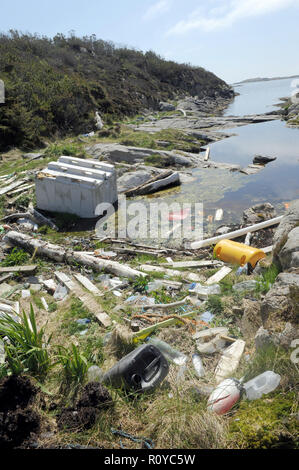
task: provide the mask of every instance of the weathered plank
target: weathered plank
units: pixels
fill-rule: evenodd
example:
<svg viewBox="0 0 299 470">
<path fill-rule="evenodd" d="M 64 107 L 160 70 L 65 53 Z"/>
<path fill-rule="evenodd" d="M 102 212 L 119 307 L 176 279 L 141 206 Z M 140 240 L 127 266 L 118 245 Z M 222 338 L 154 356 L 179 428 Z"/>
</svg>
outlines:
<svg viewBox="0 0 299 470">
<path fill-rule="evenodd" d="M 16 182 L 15 182 L 5 187 L 0 189 L 0 196 L 5 194 L 18 187 L 24 184 L 27 181 L 21 180 Z"/>
<path fill-rule="evenodd" d="M 0 277 L 0 283 L 1 283 L 12 277 L 14 275 L 11 273 L 7 273 L 9 274 L 4 274 L 4 275 Z"/>
<path fill-rule="evenodd" d="M 10 196 L 17 194 L 21 192 L 26 191 L 34 187 L 36 185 L 32 184 L 28 184 L 28 185 L 21 186 L 21 187 L 15 190 L 8 192 L 7 195 Z"/>
<path fill-rule="evenodd" d="M 109 316 L 104 312 L 100 312 L 100 305 L 96 301 L 91 294 L 85 292 L 78 283 L 69 277 L 65 274 L 61 272 L 54 272 L 55 276 L 59 282 L 63 284 L 67 289 L 70 292 L 76 296 L 84 305 L 90 312 L 94 314 L 97 319 L 103 326 L 107 327 L 111 325 L 111 320 Z"/>
<path fill-rule="evenodd" d="M 99 289 L 86 277 L 80 274 L 74 274 L 74 277 L 90 292 L 96 295 L 100 295 L 101 293 Z"/>
<path fill-rule="evenodd" d="M 2 267 L 0 269 L 0 273 L 10 273 L 17 272 L 28 273 L 32 273 L 36 270 L 37 266 L 37 265 L 28 265 L 24 266 L 20 266 Z"/>
<path fill-rule="evenodd" d="M 209 278 L 206 282 L 207 285 L 209 285 L 220 282 L 223 278 L 227 276 L 232 270 L 231 268 L 224 266 L 219 271 Z"/>
</svg>

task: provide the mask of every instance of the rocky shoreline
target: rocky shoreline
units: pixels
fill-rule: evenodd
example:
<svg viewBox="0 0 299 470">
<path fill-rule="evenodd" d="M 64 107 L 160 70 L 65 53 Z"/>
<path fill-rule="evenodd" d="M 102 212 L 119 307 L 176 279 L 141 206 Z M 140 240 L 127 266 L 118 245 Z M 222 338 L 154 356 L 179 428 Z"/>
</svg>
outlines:
<svg viewBox="0 0 299 470">
<path fill-rule="evenodd" d="M 289 127 L 298 128 L 299 126 L 299 93 L 295 94 L 297 95 L 294 95 L 290 98 L 281 98 L 282 103 L 277 104 L 281 109 L 279 112 L 282 117 L 282 119 L 286 121 L 286 125 Z"/>
</svg>

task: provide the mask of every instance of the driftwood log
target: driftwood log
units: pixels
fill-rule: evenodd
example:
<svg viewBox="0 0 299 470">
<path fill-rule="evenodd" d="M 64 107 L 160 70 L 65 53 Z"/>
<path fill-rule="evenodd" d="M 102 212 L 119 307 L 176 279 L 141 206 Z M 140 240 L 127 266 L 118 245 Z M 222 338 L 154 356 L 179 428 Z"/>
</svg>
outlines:
<svg viewBox="0 0 299 470">
<path fill-rule="evenodd" d="M 72 251 L 71 249 L 67 250 L 60 246 L 52 244 L 42 240 L 33 238 L 28 235 L 14 231 L 10 231 L 5 235 L 4 240 L 7 243 L 12 246 L 19 246 L 32 254 L 36 249 L 36 254 L 50 259 L 59 263 L 72 264 L 79 264 L 93 269 L 98 272 L 103 270 L 114 275 L 135 279 L 140 276 L 145 277 L 146 274 L 114 261 L 100 259 L 94 256 L 86 255 Z"/>
</svg>

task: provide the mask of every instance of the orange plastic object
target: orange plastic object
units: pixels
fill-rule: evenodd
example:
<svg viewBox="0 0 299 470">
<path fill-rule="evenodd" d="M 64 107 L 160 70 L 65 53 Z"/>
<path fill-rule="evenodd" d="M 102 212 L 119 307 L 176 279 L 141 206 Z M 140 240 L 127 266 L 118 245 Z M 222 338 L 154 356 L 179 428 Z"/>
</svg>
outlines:
<svg viewBox="0 0 299 470">
<path fill-rule="evenodd" d="M 247 245 L 232 241 L 228 239 L 224 239 L 217 243 L 214 249 L 214 256 L 222 261 L 243 266 L 248 263 L 250 263 L 253 269 L 257 262 L 261 259 L 266 257 L 265 253 L 261 250 Z"/>
</svg>

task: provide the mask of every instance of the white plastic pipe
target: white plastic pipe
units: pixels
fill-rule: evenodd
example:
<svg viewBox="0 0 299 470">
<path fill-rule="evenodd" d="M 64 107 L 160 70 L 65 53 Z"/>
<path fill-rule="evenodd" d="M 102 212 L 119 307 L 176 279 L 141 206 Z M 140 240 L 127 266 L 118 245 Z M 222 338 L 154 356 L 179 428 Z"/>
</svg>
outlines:
<svg viewBox="0 0 299 470">
<path fill-rule="evenodd" d="M 207 239 L 199 241 L 192 242 L 190 245 L 190 249 L 197 249 L 217 243 L 221 240 L 226 239 L 231 239 L 236 238 L 240 236 L 245 235 L 250 232 L 253 232 L 270 226 L 279 224 L 283 217 L 282 215 L 278 217 L 274 218 L 251 226 L 221 235 Z"/>
</svg>

